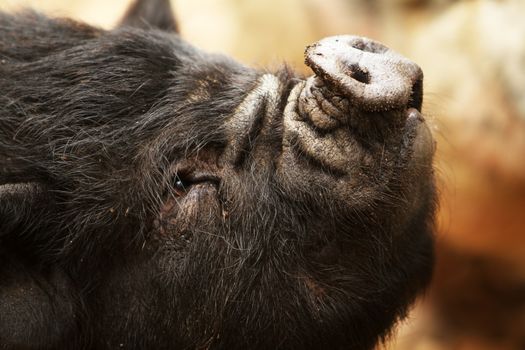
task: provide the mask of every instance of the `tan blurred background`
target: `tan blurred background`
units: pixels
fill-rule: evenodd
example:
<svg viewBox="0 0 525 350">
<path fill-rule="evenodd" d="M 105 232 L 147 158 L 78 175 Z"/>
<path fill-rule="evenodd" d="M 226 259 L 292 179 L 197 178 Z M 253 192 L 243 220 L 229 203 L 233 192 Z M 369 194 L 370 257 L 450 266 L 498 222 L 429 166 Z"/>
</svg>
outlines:
<svg viewBox="0 0 525 350">
<path fill-rule="evenodd" d="M 419 63 L 426 73 L 424 113 L 432 124 L 438 141 L 437 165 L 441 198 L 438 235 L 438 262 L 432 287 L 391 341 L 384 346 L 388 349 L 473 349 L 525 349 L 525 0 L 276 0 L 254 1 L 230 0 L 174 0 L 173 4 L 184 38 L 206 50 L 226 53 L 248 64 L 275 67 L 285 60 L 297 69 L 308 73 L 302 62 L 304 46 L 325 36 L 349 33 L 364 35 L 381 41 Z M 0 8 L 34 7 L 54 16 L 69 16 L 110 29 L 124 12 L 131 0 L 0 0 Z"/>
</svg>

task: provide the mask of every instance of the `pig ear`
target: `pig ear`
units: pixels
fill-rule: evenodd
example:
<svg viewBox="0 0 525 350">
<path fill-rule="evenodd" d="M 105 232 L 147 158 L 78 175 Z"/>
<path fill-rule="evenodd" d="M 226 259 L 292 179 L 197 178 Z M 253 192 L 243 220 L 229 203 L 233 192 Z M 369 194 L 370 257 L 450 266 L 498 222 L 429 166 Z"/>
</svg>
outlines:
<svg viewBox="0 0 525 350">
<path fill-rule="evenodd" d="M 23 236 L 27 237 L 28 231 L 39 226 L 38 221 L 43 218 L 43 214 L 54 210 L 53 205 L 54 201 L 50 197 L 45 173 L 24 160 L 24 156 L 13 157 L 2 154 L 3 149 L 0 149 L 0 249 L 2 244 L 2 237 L 9 235 L 11 239 L 15 240 Z"/>
<path fill-rule="evenodd" d="M 37 221 L 41 218 L 47 207 L 52 203 L 47 198 L 46 192 L 42 184 L 31 182 L 24 182 L 22 183 L 6 183 L 0 184 L 0 237 L 7 235 L 11 236 L 15 241 L 17 235 L 26 235 L 32 226 L 38 225 Z"/>
<path fill-rule="evenodd" d="M 121 21 L 119 26 L 129 26 L 146 29 L 151 28 L 155 28 L 172 32 L 178 32 L 178 26 L 169 0 L 136 0 L 129 8 Z"/>
</svg>

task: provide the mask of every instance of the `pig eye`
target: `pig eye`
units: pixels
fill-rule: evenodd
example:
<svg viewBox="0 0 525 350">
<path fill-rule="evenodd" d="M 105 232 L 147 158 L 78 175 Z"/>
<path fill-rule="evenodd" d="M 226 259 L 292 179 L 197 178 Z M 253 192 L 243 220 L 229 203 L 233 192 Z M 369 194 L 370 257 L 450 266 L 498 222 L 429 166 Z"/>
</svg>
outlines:
<svg viewBox="0 0 525 350">
<path fill-rule="evenodd" d="M 190 188 L 192 184 L 192 182 L 185 179 L 177 175 L 174 179 L 173 187 L 177 196 L 182 196 L 186 194 Z"/>
<path fill-rule="evenodd" d="M 174 176 L 172 180 L 172 187 L 175 196 L 180 197 L 185 195 L 191 190 L 194 185 L 199 184 L 206 184 L 204 183 L 213 184 L 217 189 L 221 180 L 216 176 L 208 173 L 202 172 L 188 172 L 184 171 L 182 172 L 178 172 Z"/>
</svg>

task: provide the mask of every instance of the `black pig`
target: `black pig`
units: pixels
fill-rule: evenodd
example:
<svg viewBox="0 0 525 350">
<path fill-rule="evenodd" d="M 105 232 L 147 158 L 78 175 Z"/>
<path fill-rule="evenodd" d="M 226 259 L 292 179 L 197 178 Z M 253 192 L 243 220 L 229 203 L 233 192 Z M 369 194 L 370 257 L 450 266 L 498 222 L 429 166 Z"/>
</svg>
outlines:
<svg viewBox="0 0 525 350">
<path fill-rule="evenodd" d="M 372 40 L 349 36 L 326 38 L 306 49 L 306 62 L 316 73 L 305 80 L 285 68 L 273 73 L 251 69 L 223 56 L 207 54 L 189 45 L 173 32 L 177 22 L 157 12 L 170 13 L 168 1 L 154 1 L 157 13 L 140 1 L 118 29 L 106 31 L 66 19 L 51 19 L 33 12 L 0 15 L 0 349 L 370 349 L 385 336 L 429 280 L 432 267 L 432 231 L 435 202 L 432 163 L 434 143 L 420 112 L 422 100 L 422 72 L 416 65 Z"/>
</svg>

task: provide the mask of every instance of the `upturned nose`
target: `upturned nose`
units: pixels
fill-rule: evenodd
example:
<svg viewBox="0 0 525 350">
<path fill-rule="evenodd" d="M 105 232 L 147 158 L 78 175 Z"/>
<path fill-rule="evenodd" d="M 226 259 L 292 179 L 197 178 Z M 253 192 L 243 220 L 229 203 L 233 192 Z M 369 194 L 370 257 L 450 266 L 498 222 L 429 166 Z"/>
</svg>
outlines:
<svg viewBox="0 0 525 350">
<path fill-rule="evenodd" d="M 353 108 L 367 112 L 381 112 L 414 108 L 420 111 L 422 103 L 423 73 L 419 66 L 380 43 L 366 38 L 347 35 L 326 38 L 307 47 L 305 54 L 305 62 L 330 89 L 345 97 Z"/>
</svg>

